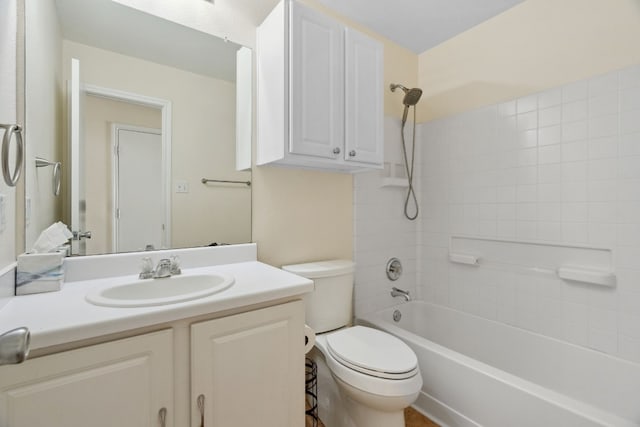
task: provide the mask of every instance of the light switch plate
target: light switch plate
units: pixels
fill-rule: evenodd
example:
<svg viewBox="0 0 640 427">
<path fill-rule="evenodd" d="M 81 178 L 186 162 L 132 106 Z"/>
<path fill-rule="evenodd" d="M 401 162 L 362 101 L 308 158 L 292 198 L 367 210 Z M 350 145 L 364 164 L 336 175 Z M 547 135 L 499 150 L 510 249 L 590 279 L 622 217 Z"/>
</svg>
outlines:
<svg viewBox="0 0 640 427">
<path fill-rule="evenodd" d="M 178 193 L 189 193 L 189 186 L 187 181 L 175 181 L 175 192 Z"/>
</svg>

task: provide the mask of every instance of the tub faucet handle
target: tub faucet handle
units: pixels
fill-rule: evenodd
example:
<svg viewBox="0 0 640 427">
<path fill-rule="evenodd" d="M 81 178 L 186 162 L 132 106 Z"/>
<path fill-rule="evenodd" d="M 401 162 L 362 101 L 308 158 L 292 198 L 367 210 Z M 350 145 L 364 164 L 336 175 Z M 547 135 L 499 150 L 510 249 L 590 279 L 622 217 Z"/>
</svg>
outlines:
<svg viewBox="0 0 640 427">
<path fill-rule="evenodd" d="M 393 287 L 391 293 L 390 293 L 392 297 L 403 297 L 407 302 L 411 300 L 411 296 L 409 291 L 407 291 L 397 288 L 398 287 Z"/>
</svg>

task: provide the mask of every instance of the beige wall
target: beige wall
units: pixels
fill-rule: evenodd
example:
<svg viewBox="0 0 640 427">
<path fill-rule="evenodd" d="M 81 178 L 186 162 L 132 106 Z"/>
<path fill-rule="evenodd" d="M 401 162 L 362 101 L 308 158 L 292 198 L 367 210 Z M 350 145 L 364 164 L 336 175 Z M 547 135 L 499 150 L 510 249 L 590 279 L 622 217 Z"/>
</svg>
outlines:
<svg viewBox="0 0 640 427">
<path fill-rule="evenodd" d="M 527 0 L 519 5 L 423 53 L 419 57 L 419 82 L 425 93 L 419 109 L 421 121 L 452 114 L 484 105 L 488 105 L 552 87 L 600 74 L 640 62 L 640 0 Z"/>
<path fill-rule="evenodd" d="M 351 175 L 279 168 L 266 166 L 254 168 L 253 240 L 258 243 L 258 256 L 260 261 L 277 266 L 294 263 L 334 258 L 352 258 L 353 244 L 353 183 Z M 341 20 L 356 29 L 376 38 L 384 44 L 384 88 L 385 114 L 402 117 L 402 95 L 391 93 L 388 88 L 390 83 L 401 83 L 409 87 L 417 85 L 417 56 L 410 52 L 337 15 L 314 0 L 306 0 L 302 2 Z"/>
<path fill-rule="evenodd" d="M 203 178 L 250 181 L 250 172 L 235 172 L 235 83 L 223 81 L 64 40 L 63 47 L 63 67 L 68 77 L 70 58 L 80 58 L 81 80 L 86 83 L 172 101 L 172 216 L 172 247 L 200 246 L 215 242 L 238 243 L 251 241 L 251 193 L 242 186 L 228 186 L 204 185 L 199 181 Z M 189 186 L 189 193 L 174 193 L 175 180 L 186 181 Z"/>
<path fill-rule="evenodd" d="M 149 128 L 160 129 L 162 123 L 161 110 L 94 96 L 86 96 L 84 100 L 84 114 L 85 150 L 84 154 L 86 167 L 85 171 L 86 211 L 86 229 L 92 231 L 92 238 L 86 240 L 86 251 L 87 255 L 107 253 L 112 252 L 113 212 L 113 192 L 112 177 L 113 157 L 111 124 L 116 123 Z"/>
<path fill-rule="evenodd" d="M 62 197 L 54 197 L 52 186 L 53 166 L 39 168 L 35 168 L 35 156 L 54 162 L 63 161 L 61 148 L 63 121 L 62 109 L 64 89 L 63 85 L 61 60 L 62 54 L 62 39 L 53 0 L 43 0 L 38 2 L 25 2 L 26 28 L 28 35 L 25 39 L 26 45 L 26 79 L 25 96 L 26 118 L 25 127 L 26 155 L 24 175 L 26 196 L 30 203 L 29 221 L 25 227 L 26 250 L 29 250 L 41 231 L 61 218 Z M 63 170 L 69 166 L 62 162 Z"/>
<path fill-rule="evenodd" d="M 16 123 L 17 119 L 16 108 L 16 90 L 17 86 L 16 79 L 16 40 L 17 6 L 15 0 L 0 2 L 0 52 L 3 56 L 0 62 L 0 123 Z M 4 195 L 5 211 L 5 224 L 0 224 L 0 272 L 4 273 L 4 269 L 15 262 L 16 254 L 15 247 L 16 235 L 20 232 L 15 228 L 16 190 L 6 185 L 4 179 L 0 179 L 0 194 Z M 10 287 L 0 287 L 0 298 L 12 294 L 14 290 Z M 0 137 L 4 137 L 4 130 L 0 128 Z"/>
</svg>

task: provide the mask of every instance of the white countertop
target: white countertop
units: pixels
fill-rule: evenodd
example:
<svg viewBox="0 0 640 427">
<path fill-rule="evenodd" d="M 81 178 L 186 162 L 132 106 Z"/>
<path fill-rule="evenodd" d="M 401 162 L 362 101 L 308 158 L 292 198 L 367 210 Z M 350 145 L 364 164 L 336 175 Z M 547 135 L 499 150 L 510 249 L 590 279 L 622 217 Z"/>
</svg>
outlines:
<svg viewBox="0 0 640 427">
<path fill-rule="evenodd" d="M 309 280 L 256 261 L 248 261 L 229 264 L 183 269 L 183 274 L 219 273 L 234 277 L 235 284 L 224 291 L 204 298 L 161 306 L 128 308 L 119 308 L 96 306 L 86 301 L 85 296 L 90 290 L 123 284 L 137 279 L 137 275 L 132 275 L 67 282 L 60 291 L 13 297 L 0 311 L 0 324 L 3 331 L 25 326 L 31 331 L 31 350 L 105 335 L 223 311 L 239 309 L 243 307 L 302 295 L 313 290 L 313 282 Z"/>
</svg>

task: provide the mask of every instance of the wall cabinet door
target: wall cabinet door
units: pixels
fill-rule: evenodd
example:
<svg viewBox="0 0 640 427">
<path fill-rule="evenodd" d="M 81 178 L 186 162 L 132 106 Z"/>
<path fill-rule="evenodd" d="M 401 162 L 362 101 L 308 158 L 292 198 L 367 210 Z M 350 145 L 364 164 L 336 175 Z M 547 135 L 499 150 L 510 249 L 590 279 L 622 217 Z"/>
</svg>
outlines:
<svg viewBox="0 0 640 427">
<path fill-rule="evenodd" d="M 191 362 L 192 408 L 191 426 L 199 427 L 202 414 L 197 402 L 200 396 L 205 426 L 226 427 L 249 426 L 272 427 L 300 427 L 304 424 L 304 308 L 301 300 L 289 303 L 191 325 Z"/>
<path fill-rule="evenodd" d="M 261 165 L 271 163 L 298 167 L 347 172 L 383 167 L 383 48 L 380 43 L 295 0 L 282 0 L 257 29 L 257 131 L 256 164 Z"/>
<path fill-rule="evenodd" d="M 165 427 L 173 426 L 173 335 L 171 329 L 158 332 L 28 360 L 20 365 L 0 367 L 0 425 L 4 427 L 32 427 L 36 426 L 59 427 L 142 427 L 163 427 L 158 412 L 164 407 L 167 411 Z"/>
<path fill-rule="evenodd" d="M 377 165 L 381 165 L 384 159 L 383 96 L 384 85 L 383 74 L 383 46 L 378 42 L 363 34 L 347 27 L 345 31 L 345 129 L 345 148 L 344 157 L 346 161 Z"/>
<path fill-rule="evenodd" d="M 344 144 L 344 27 L 328 17 L 292 1 L 290 12 L 291 16 L 290 57 L 290 113 L 291 135 L 289 148 L 291 153 L 329 158 L 338 158 L 341 154 Z"/>
</svg>

